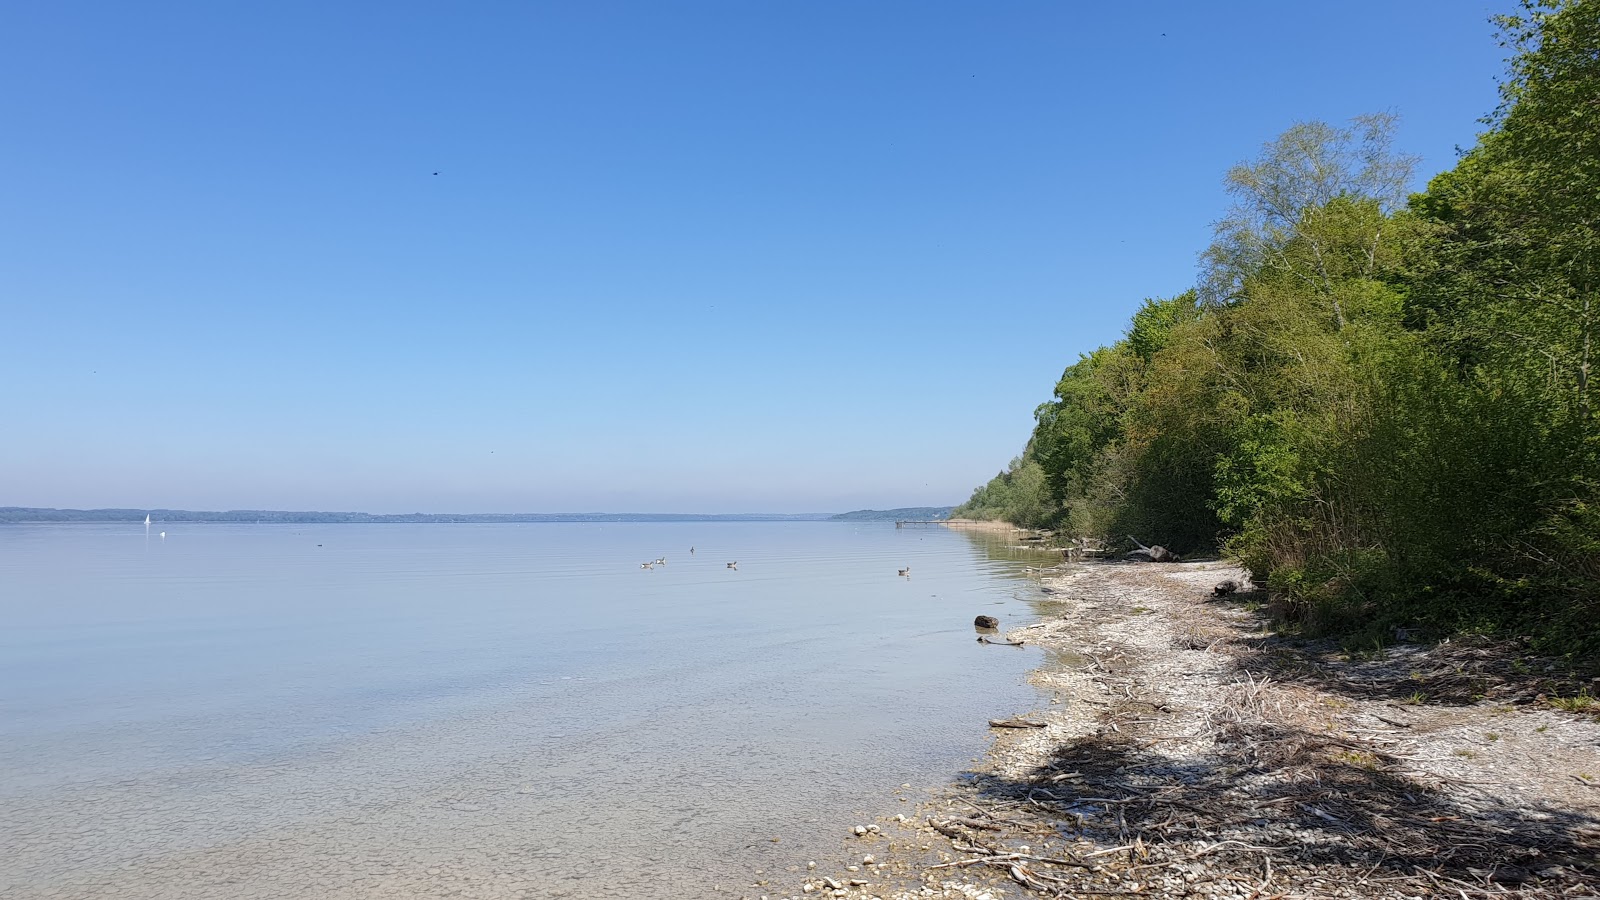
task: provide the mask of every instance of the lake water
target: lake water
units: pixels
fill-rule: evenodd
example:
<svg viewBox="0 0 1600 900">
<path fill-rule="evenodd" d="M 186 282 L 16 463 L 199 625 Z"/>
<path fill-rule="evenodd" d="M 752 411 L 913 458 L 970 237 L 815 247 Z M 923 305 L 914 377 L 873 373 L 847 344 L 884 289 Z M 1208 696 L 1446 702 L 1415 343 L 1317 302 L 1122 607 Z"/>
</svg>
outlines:
<svg viewBox="0 0 1600 900">
<path fill-rule="evenodd" d="M 839 835 L 949 780 L 987 746 L 987 718 L 1031 708 L 1038 697 L 1024 681 L 1035 651 L 976 644 L 971 619 L 983 612 L 1015 625 L 1031 616 L 1029 583 L 981 537 L 938 528 L 831 522 L 603 523 L 505 525 L 165 526 L 165 540 L 138 525 L 3 526 L 0 536 L 0 895 L 10 898 L 710 896 L 713 883 L 744 893 L 757 869 L 790 884 L 785 868 L 840 853 Z M 668 564 L 644 571 L 639 562 L 665 556 Z"/>
</svg>

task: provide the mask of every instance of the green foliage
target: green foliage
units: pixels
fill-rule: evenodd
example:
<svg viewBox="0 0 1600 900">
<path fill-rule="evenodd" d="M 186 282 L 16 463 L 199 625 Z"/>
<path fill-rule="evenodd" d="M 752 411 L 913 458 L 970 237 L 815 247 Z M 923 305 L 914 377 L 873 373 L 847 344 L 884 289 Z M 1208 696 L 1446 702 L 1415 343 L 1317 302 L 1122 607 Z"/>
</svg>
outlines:
<svg viewBox="0 0 1600 900">
<path fill-rule="evenodd" d="M 1167 348 L 1173 341 L 1175 333 L 1184 325 L 1196 321 L 1200 316 L 1197 292 L 1190 291 L 1169 300 L 1146 299 L 1140 309 L 1135 313 L 1125 342 L 1128 349 L 1144 363 L 1149 364 L 1156 354 Z"/>
<path fill-rule="evenodd" d="M 1273 594 L 1273 608 L 1299 628 L 1377 641 L 1393 623 L 1423 623 L 1441 630 L 1526 632 L 1546 652 L 1600 652 L 1600 437 L 1594 425 L 1590 383 L 1600 309 L 1600 0 L 1523 0 L 1521 13 L 1496 20 L 1511 57 L 1499 107 L 1477 145 L 1406 205 L 1402 194 L 1415 160 L 1392 150 L 1393 117 L 1363 116 L 1343 128 L 1314 122 L 1296 124 L 1225 178 L 1233 204 L 1203 256 L 1198 290 L 1141 304 L 1124 339 L 1069 366 L 1044 405 L 1026 452 L 962 509 L 1115 541 L 1129 534 L 1185 552 L 1218 546 L 1245 562 Z"/>
<path fill-rule="evenodd" d="M 1031 447 L 1044 475 L 1050 496 L 1060 501 L 1071 496 L 1096 476 L 1100 454 L 1119 434 L 1122 406 L 1116 388 L 1132 372 L 1134 365 L 1120 349 L 1101 348 L 1068 368 L 1056 386 L 1054 401 L 1042 405 L 1035 413 L 1037 423 Z"/>
<path fill-rule="evenodd" d="M 1205 385 L 1185 373 L 1171 373 L 1172 367 L 1204 367 L 1205 313 L 1193 291 L 1174 298 L 1147 300 L 1135 316 L 1126 339 L 1082 358 L 1063 373 L 1053 400 L 1036 410 L 1037 425 L 1030 447 L 1043 472 L 1049 500 L 1057 507 L 1055 523 L 1075 533 L 1119 540 L 1134 532 L 1183 553 L 1213 546 L 1217 522 L 1208 504 L 1211 462 L 1202 449 L 1214 442 L 1206 432 L 1209 404 L 1196 404 L 1188 392 Z M 1167 386 L 1182 389 L 1176 395 Z"/>
<path fill-rule="evenodd" d="M 978 488 L 967 502 L 951 511 L 951 518 L 963 518 L 1006 521 L 1024 527 L 1043 527 L 1051 524 L 1057 510 L 1047 495 L 1045 476 L 1039 464 L 1031 458 L 1020 457 L 1013 460 L 1006 470 L 998 474 L 986 484 Z"/>
<path fill-rule="evenodd" d="M 1264 275 L 1284 275 L 1328 299 L 1334 325 L 1342 328 L 1345 315 L 1335 296 L 1335 283 L 1349 277 L 1372 277 L 1378 265 L 1385 218 L 1401 205 L 1416 159 L 1392 152 L 1395 117 L 1386 113 L 1355 118 L 1349 127 L 1339 128 L 1320 122 L 1300 122 L 1263 147 L 1258 159 L 1233 167 L 1226 176 L 1225 187 L 1236 203 L 1215 227 L 1215 242 L 1202 255 L 1205 293 L 1215 303 L 1243 300 L 1249 293 L 1249 281 Z"/>
<path fill-rule="evenodd" d="M 1419 281 L 1412 317 L 1429 328 L 1462 369 L 1507 386 L 1543 393 L 1553 415 L 1589 419 L 1593 346 L 1600 321 L 1600 105 L 1600 3 L 1524 1 L 1524 15 L 1500 17 L 1503 45 L 1514 50 L 1495 126 L 1453 171 L 1437 176 L 1414 206 L 1438 228 L 1429 277 Z"/>
</svg>

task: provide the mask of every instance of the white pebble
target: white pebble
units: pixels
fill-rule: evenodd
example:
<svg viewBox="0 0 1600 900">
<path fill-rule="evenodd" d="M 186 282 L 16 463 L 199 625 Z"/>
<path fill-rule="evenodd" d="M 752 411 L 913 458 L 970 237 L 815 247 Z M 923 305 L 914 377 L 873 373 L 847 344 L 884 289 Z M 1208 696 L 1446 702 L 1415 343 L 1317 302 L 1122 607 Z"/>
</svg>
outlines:
<svg viewBox="0 0 1600 900">
<path fill-rule="evenodd" d="M 862 860 L 863 864 L 870 865 L 875 863 L 875 856 L 871 854 L 868 854 L 863 856 Z"/>
</svg>

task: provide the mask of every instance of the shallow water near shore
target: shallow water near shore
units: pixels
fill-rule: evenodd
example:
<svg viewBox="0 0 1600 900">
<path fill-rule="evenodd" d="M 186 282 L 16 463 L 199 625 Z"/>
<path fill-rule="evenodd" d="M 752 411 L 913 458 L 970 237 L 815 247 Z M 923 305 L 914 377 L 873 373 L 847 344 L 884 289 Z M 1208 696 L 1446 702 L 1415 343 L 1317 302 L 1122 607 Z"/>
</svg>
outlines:
<svg viewBox="0 0 1600 900">
<path fill-rule="evenodd" d="M 0 894 L 10 897 L 708 896 L 713 886 L 753 896 L 752 871 L 774 874 L 837 850 L 842 831 L 948 780 L 987 745 L 987 718 L 1026 709 L 1038 699 L 1024 679 L 1037 653 L 974 642 L 972 616 L 995 614 L 1006 628 L 1030 617 L 1032 588 L 991 537 L 881 523 L 803 522 L 606 523 L 505 525 L 166 526 L 168 537 L 147 536 L 143 525 L 8 526 L 0 536 L 0 758 Z"/>
</svg>

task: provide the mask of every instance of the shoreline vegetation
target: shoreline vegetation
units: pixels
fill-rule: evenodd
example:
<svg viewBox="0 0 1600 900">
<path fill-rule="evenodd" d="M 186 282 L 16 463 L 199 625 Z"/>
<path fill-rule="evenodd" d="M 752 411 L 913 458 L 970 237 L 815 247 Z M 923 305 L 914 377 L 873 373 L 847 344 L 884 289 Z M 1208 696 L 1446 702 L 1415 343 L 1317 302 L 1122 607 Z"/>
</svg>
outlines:
<svg viewBox="0 0 1600 900">
<path fill-rule="evenodd" d="M 957 530 L 984 532 L 1008 532 L 1033 533 L 1033 529 L 1029 529 L 1004 520 L 996 519 L 982 519 L 959 517 L 954 517 L 939 523 L 945 527 Z"/>
<path fill-rule="evenodd" d="M 1136 539 L 1207 560 L 1175 562 L 1072 561 L 1039 570 L 1038 619 L 1004 634 L 1046 654 L 1033 676 L 1042 708 L 992 720 L 992 749 L 942 795 L 844 841 L 844 872 L 799 883 L 800 894 L 888 899 L 1118 896 L 1279 898 L 1600 897 L 1600 490 L 1600 456 L 1589 386 L 1600 296 L 1600 2 L 1526 0 L 1519 15 L 1496 18 L 1510 58 L 1501 100 L 1478 144 L 1418 195 L 1404 196 L 1412 161 L 1392 150 L 1393 117 L 1366 116 L 1345 127 L 1301 123 L 1226 176 L 1236 206 L 1218 225 L 1194 290 L 1142 304 L 1123 339 L 1068 366 L 1020 456 L 951 514 L 951 529 L 1025 532 L 1051 546 L 1094 541 L 1114 550 Z"/>
<path fill-rule="evenodd" d="M 1217 554 L 1243 563 L 1281 625 L 1362 645 L 1391 642 L 1398 632 L 1528 638 L 1539 652 L 1577 661 L 1600 657 L 1600 437 L 1591 382 L 1600 346 L 1600 80 L 1600 1 L 1523 0 L 1519 13 L 1494 18 L 1509 59 L 1498 105 L 1476 144 L 1418 194 L 1407 194 L 1416 160 L 1395 149 L 1396 117 L 1368 114 L 1343 125 L 1299 122 L 1224 176 L 1233 205 L 1217 224 L 1194 287 L 1178 296 L 1144 300 L 1122 339 L 1066 367 L 1021 454 L 951 516 L 997 520 L 1126 548 L 1128 535 L 1187 556 Z"/>
</svg>

